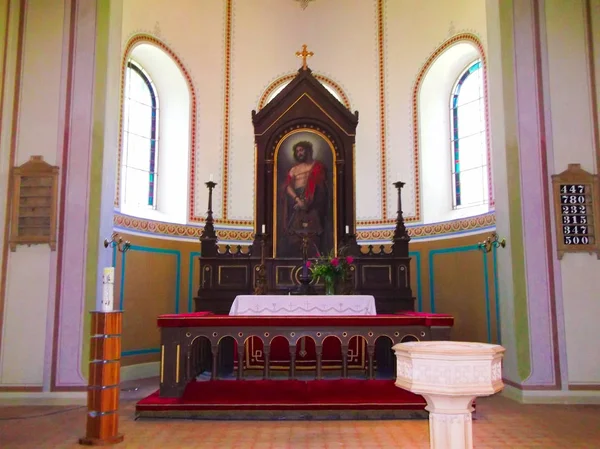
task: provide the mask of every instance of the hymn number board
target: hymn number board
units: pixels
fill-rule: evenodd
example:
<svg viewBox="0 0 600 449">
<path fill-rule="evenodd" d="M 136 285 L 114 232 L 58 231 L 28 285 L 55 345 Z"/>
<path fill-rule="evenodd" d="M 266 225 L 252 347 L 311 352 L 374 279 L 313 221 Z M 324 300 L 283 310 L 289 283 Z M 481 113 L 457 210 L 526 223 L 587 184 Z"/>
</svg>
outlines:
<svg viewBox="0 0 600 449">
<path fill-rule="evenodd" d="M 13 184 L 10 247 L 12 251 L 16 250 L 17 245 L 48 244 L 53 251 L 56 247 L 57 196 L 58 186 L 58 168 L 44 162 L 42 156 L 32 156 L 28 162 L 12 169 Z"/>
<path fill-rule="evenodd" d="M 597 233 L 598 225 L 598 205 L 598 181 L 597 176 L 584 171 L 579 164 L 569 164 L 568 169 L 560 174 L 552 175 L 556 215 L 557 245 L 559 260 L 567 252 L 582 252 L 595 253 L 600 256 Z"/>
</svg>

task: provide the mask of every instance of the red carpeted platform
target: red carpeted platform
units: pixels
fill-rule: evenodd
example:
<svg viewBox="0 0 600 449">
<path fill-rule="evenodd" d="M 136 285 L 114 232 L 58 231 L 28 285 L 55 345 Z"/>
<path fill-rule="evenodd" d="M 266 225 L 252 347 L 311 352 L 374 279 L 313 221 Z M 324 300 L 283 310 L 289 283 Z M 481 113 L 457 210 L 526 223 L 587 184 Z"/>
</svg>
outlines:
<svg viewBox="0 0 600 449">
<path fill-rule="evenodd" d="M 393 380 L 371 380 L 340 379 L 338 380 L 260 380 L 230 381 L 226 380 L 190 382 L 181 398 L 159 398 L 158 391 L 138 402 L 136 406 L 137 417 L 195 418 L 214 419 L 345 419 L 422 418 L 426 417 L 424 410 L 426 403 L 422 397 L 396 387 Z"/>
</svg>

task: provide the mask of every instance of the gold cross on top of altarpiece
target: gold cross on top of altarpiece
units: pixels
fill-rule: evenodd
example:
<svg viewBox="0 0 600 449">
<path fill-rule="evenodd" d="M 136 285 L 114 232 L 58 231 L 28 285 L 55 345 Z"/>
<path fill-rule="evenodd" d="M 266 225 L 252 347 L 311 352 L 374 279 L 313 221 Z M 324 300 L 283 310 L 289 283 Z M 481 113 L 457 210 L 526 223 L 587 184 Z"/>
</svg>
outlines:
<svg viewBox="0 0 600 449">
<path fill-rule="evenodd" d="M 303 45 L 302 46 L 302 51 L 298 51 L 295 53 L 297 57 L 301 57 L 303 61 L 303 67 L 302 65 L 303 70 L 307 70 L 307 58 L 311 57 L 315 54 L 311 51 L 307 51 L 307 45 L 305 44 Z"/>
</svg>

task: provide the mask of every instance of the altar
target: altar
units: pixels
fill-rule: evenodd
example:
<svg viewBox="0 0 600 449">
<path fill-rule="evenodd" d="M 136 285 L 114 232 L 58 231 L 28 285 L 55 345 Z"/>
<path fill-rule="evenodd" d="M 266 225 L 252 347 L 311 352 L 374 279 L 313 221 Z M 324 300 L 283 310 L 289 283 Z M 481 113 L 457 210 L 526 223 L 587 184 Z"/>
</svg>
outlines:
<svg viewBox="0 0 600 449">
<path fill-rule="evenodd" d="M 235 299 L 228 315 L 237 316 L 263 316 L 267 315 L 276 316 L 288 315 L 293 316 L 360 315 L 376 315 L 375 298 L 370 295 L 238 295 Z"/>
<path fill-rule="evenodd" d="M 252 241 L 247 244 L 230 245 L 219 241 L 218 224 L 213 218 L 212 200 L 217 184 L 212 179 L 205 183 L 208 190 L 208 208 L 200 240 L 199 285 L 192 313 L 159 316 L 158 323 L 161 334 L 160 392 L 136 408 L 137 412 L 188 413 L 206 409 L 228 410 L 244 408 L 242 394 L 231 395 L 232 390 L 251 394 L 244 399 L 253 412 L 259 407 L 281 414 L 281 410 L 306 408 L 311 391 L 342 392 L 328 397 L 320 392 L 308 407 L 328 410 L 333 408 L 370 410 L 377 407 L 424 408 L 425 400 L 412 397 L 388 402 L 400 390 L 392 386 L 397 363 L 391 346 L 408 341 L 448 340 L 454 320 L 451 316 L 414 312 L 415 299 L 411 287 L 410 238 L 403 217 L 401 195 L 404 183 L 398 180 L 391 185 L 397 190 L 397 212 L 393 236 L 387 245 L 362 245 L 357 241 L 355 143 L 359 112 L 352 112 L 312 75 L 304 57 L 303 65 L 292 81 L 258 111 L 251 114 L 255 140 L 255 186 L 247 194 L 255 199 Z M 388 385 L 390 390 L 379 390 L 377 397 L 362 394 L 377 389 L 377 385 Z M 286 397 L 281 388 L 304 386 Z M 275 401 L 265 404 L 266 395 Z"/>
</svg>

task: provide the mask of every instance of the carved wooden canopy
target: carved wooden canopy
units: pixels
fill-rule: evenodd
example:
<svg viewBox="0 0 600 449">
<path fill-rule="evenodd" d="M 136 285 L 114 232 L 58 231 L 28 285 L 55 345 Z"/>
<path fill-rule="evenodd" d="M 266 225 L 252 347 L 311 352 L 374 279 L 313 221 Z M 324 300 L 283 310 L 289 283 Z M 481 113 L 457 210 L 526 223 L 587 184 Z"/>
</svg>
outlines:
<svg viewBox="0 0 600 449">
<path fill-rule="evenodd" d="M 296 133 L 315 134 L 330 146 L 333 153 L 331 161 L 331 169 L 333 205 L 333 244 L 337 249 L 346 235 L 355 235 L 354 147 L 356 130 L 358 123 L 358 112 L 352 113 L 313 76 L 310 69 L 302 67 L 294 79 L 260 111 L 252 111 L 256 148 L 256 231 L 261 230 L 264 223 L 267 232 L 270 236 L 267 253 L 275 253 L 277 226 L 277 189 L 282 187 L 277 185 L 277 153 L 284 140 Z"/>
</svg>

